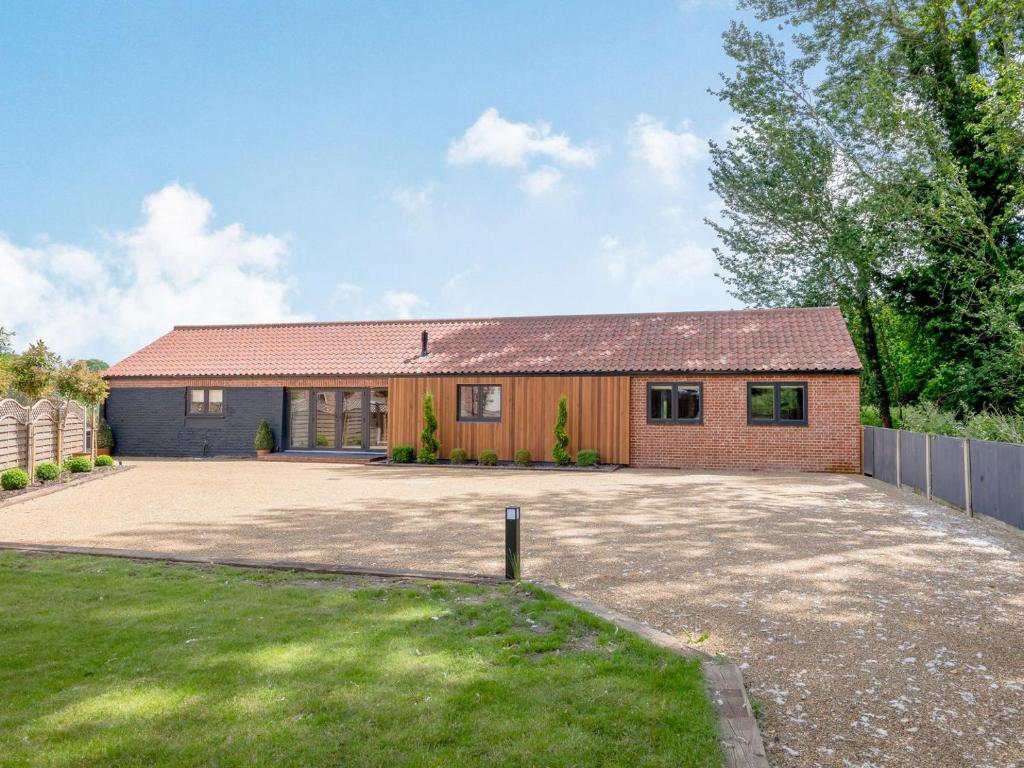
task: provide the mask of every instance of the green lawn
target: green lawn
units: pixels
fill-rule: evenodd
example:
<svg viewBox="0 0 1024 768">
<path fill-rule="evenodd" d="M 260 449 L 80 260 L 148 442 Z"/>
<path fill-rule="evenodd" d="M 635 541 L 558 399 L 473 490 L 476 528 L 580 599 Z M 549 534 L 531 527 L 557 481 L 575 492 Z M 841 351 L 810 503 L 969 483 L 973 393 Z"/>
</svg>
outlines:
<svg viewBox="0 0 1024 768">
<path fill-rule="evenodd" d="M 713 712 L 697 662 L 672 655 L 533 589 L 405 581 L 399 584 L 360 579 L 151 564 L 101 558 L 39 557 L 0 551 L 0 766 L 106 765 L 585 766 L 720 766 Z"/>
</svg>

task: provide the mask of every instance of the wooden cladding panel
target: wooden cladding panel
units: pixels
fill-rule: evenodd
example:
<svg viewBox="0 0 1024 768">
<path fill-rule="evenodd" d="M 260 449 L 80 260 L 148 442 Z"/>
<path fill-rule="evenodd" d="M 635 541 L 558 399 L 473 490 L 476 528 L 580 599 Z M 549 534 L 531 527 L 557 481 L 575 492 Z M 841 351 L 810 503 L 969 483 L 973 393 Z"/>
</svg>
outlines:
<svg viewBox="0 0 1024 768">
<path fill-rule="evenodd" d="M 558 400 L 564 395 L 567 399 L 568 413 L 567 430 L 573 455 L 581 448 L 597 448 L 603 462 L 629 464 L 629 378 L 622 376 L 580 376 L 480 377 L 454 377 L 392 378 L 389 382 L 389 445 L 408 444 L 419 448 L 419 435 L 422 430 L 422 403 L 427 390 L 434 396 L 442 458 L 454 447 L 464 448 L 473 459 L 484 449 L 495 449 L 502 460 L 511 460 L 516 450 L 528 449 L 535 461 L 550 461 Z M 461 384 L 492 384 L 502 386 L 502 417 L 499 423 L 457 422 L 457 387 Z"/>
</svg>

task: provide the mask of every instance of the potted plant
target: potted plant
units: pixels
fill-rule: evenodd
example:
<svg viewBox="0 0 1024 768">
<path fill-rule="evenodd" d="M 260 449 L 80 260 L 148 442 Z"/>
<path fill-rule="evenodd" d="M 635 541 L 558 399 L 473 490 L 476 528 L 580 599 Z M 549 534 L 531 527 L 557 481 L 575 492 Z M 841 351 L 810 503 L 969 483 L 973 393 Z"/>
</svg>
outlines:
<svg viewBox="0 0 1024 768">
<path fill-rule="evenodd" d="M 114 446 L 114 442 L 111 428 L 106 420 L 101 418 L 98 425 L 96 437 L 97 455 L 111 455 Z"/>
<path fill-rule="evenodd" d="M 254 446 L 257 456 L 264 456 L 270 453 L 274 445 L 273 435 L 270 426 L 264 418 L 260 423 L 257 430 L 254 442 Z"/>
</svg>

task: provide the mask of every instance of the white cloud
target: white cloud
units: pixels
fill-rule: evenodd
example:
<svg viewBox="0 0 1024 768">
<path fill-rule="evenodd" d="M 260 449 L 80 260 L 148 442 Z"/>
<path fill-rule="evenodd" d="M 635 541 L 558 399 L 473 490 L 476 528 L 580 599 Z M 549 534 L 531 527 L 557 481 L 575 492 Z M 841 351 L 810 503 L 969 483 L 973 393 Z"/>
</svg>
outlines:
<svg viewBox="0 0 1024 768">
<path fill-rule="evenodd" d="M 596 262 L 597 268 L 614 281 L 620 280 L 630 271 L 649 260 L 648 250 L 646 244 L 642 242 L 636 245 L 628 246 L 623 245 L 619 238 L 606 235 L 600 241 Z"/>
<path fill-rule="evenodd" d="M 661 256 L 652 255 L 651 250 L 645 241 L 625 245 L 619 238 L 606 235 L 601 240 L 594 261 L 595 267 L 607 278 L 623 287 L 633 299 L 654 306 L 671 306 L 688 286 L 713 275 L 716 263 L 713 252 L 710 248 L 692 244 L 683 245 Z"/>
<path fill-rule="evenodd" d="M 511 168 L 522 167 L 532 158 L 539 158 L 565 165 L 582 166 L 593 166 L 597 157 L 592 149 L 574 145 L 568 136 L 561 134 L 552 134 L 550 125 L 543 121 L 532 124 L 510 122 L 501 117 L 497 109 L 492 107 L 485 110 L 473 125 L 468 128 L 460 139 L 452 143 L 448 151 L 448 162 L 455 165 L 479 163 Z"/>
<path fill-rule="evenodd" d="M 401 290 L 386 290 L 377 299 L 368 301 L 364 299 L 365 292 L 362 287 L 348 282 L 340 282 L 335 287 L 330 300 L 330 309 L 338 314 L 339 318 L 361 320 L 380 319 L 384 320 L 397 319 L 411 319 L 418 316 L 430 304 L 415 293 Z"/>
<path fill-rule="evenodd" d="M 530 197 L 539 198 L 545 196 L 554 190 L 563 177 L 563 172 L 551 166 L 545 165 L 536 170 L 524 175 L 520 182 L 520 186 Z"/>
<path fill-rule="evenodd" d="M 679 292 L 680 288 L 700 279 L 710 277 L 714 272 L 716 262 L 712 249 L 693 245 L 684 245 L 669 253 L 645 264 L 635 271 L 632 286 L 632 292 L 635 297 L 671 295 Z"/>
<path fill-rule="evenodd" d="M 391 198 L 404 212 L 410 215 L 418 215 L 424 212 L 428 207 L 436 190 L 436 183 L 430 182 L 419 186 L 399 188 L 392 193 Z"/>
<path fill-rule="evenodd" d="M 336 285 L 329 302 L 330 306 L 333 311 L 338 311 L 345 312 L 361 300 L 362 292 L 361 287 L 348 282 L 341 282 Z"/>
<path fill-rule="evenodd" d="M 684 169 L 703 159 L 706 153 L 706 145 L 705 141 L 682 125 L 677 132 L 665 127 L 664 122 L 647 114 L 640 114 L 629 127 L 627 140 L 632 156 L 646 164 L 659 182 L 665 186 L 674 189 L 681 184 Z"/>
<path fill-rule="evenodd" d="M 218 229 L 212 228 L 213 209 L 210 202 L 197 193 L 174 183 L 144 198 L 142 222 L 137 228 L 111 236 L 108 252 L 101 253 L 62 244 L 46 243 L 34 248 L 20 246 L 0 236 L 0 306 L 4 307 L 3 323 L 16 329 L 20 346 L 40 337 L 64 355 L 91 356 L 101 348 L 120 357 L 179 324 L 265 322 L 307 319 L 291 310 L 290 298 L 294 285 L 284 270 L 288 248 L 286 240 L 272 235 L 254 235 L 237 223 Z"/>
<path fill-rule="evenodd" d="M 386 311 L 388 317 L 395 319 L 409 319 L 420 316 L 422 311 L 428 306 L 428 302 L 413 292 L 388 290 L 382 295 L 381 304 Z"/>
</svg>

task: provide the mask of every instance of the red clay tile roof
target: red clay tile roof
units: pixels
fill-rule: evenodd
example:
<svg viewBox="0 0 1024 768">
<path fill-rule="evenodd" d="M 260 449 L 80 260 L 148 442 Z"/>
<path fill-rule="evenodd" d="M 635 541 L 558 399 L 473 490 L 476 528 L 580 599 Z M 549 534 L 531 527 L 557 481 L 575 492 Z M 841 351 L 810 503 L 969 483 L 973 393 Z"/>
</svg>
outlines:
<svg viewBox="0 0 1024 768">
<path fill-rule="evenodd" d="M 539 373 L 859 371 L 861 365 L 838 307 L 634 314 L 491 318 L 483 319 L 316 323 L 222 326 L 180 326 L 109 369 L 107 377 L 339 375 L 394 375 Z M 429 333 L 429 355 L 420 358 L 420 331 Z"/>
</svg>

